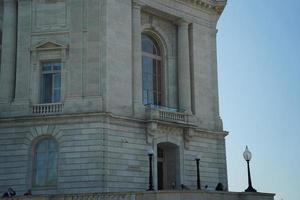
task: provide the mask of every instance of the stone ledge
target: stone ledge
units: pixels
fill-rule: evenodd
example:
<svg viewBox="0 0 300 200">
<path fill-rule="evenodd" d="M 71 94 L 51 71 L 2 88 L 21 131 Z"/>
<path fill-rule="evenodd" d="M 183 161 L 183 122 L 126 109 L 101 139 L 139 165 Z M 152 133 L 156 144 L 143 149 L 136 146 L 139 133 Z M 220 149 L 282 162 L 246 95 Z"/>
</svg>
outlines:
<svg viewBox="0 0 300 200">
<path fill-rule="evenodd" d="M 100 193 L 78 194 L 54 195 L 48 195 L 26 196 L 19 196 L 12 198 L 2 198 L 0 199 L 21 200 L 110 200 L 114 199 L 127 200 L 184 200 L 199 200 L 203 199 L 220 200 L 274 200 L 275 194 L 265 193 L 256 193 L 234 192 L 226 192 L 204 191 L 191 190 L 181 191 L 176 191 L 164 191 L 142 192 L 131 192 L 117 193 L 113 192 L 109 193 Z"/>
</svg>

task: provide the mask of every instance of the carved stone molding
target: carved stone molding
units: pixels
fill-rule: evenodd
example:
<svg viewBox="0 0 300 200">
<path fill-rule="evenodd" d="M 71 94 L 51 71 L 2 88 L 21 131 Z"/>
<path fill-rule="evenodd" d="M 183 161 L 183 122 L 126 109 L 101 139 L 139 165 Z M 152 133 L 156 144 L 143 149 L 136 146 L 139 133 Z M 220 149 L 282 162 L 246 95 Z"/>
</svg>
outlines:
<svg viewBox="0 0 300 200">
<path fill-rule="evenodd" d="M 157 132 L 158 128 L 157 130 L 157 123 L 151 122 L 152 123 L 148 123 L 146 129 L 146 140 L 147 144 L 152 144 L 153 142 L 154 137 Z"/>
<path fill-rule="evenodd" d="M 156 131 L 160 134 L 169 134 L 178 136 L 182 136 L 182 128 L 175 127 L 175 126 L 159 125 L 158 127 L 158 131 Z"/>
<path fill-rule="evenodd" d="M 31 51 L 46 51 L 57 50 L 66 51 L 68 49 L 68 45 L 60 43 L 56 41 L 50 40 L 46 40 L 44 41 L 43 41 L 39 43 L 31 48 Z"/>
<path fill-rule="evenodd" d="M 194 131 L 190 128 L 185 128 L 183 132 L 184 140 L 184 147 L 187 149 L 189 149 L 189 145 L 191 140 L 192 140 L 192 136 Z"/>
<path fill-rule="evenodd" d="M 147 142 L 148 144 L 152 144 L 154 139 L 163 135 L 169 136 L 173 136 L 182 137 L 183 129 L 174 126 L 162 125 L 155 122 L 151 122 L 147 124 L 146 129 L 146 136 Z"/>
<path fill-rule="evenodd" d="M 60 140 L 62 135 L 61 134 L 61 130 L 58 126 L 52 125 L 45 125 L 41 126 L 35 126 L 30 129 L 30 133 L 27 135 L 27 139 L 29 139 L 31 141 L 35 140 L 37 138 L 44 136 L 51 136 L 55 138 L 59 141 Z"/>
<path fill-rule="evenodd" d="M 215 11 L 220 15 L 223 11 L 227 2 L 227 0 L 176 0 L 178 1 L 186 3 L 191 4 L 196 7 L 204 9 L 206 9 L 210 10 Z"/>
<path fill-rule="evenodd" d="M 50 40 L 46 40 L 39 43 L 31 48 L 32 56 L 32 60 L 34 65 L 37 65 L 39 60 L 40 54 L 43 52 L 47 52 L 52 51 L 61 52 L 58 54 L 60 54 L 59 56 L 62 62 L 65 62 L 67 58 L 68 48 L 69 48 L 68 45 L 60 43 L 55 41 Z"/>
<path fill-rule="evenodd" d="M 132 0 L 132 7 L 134 8 L 141 9 L 141 7 L 142 7 L 146 4 L 143 3 L 139 0 Z"/>
</svg>

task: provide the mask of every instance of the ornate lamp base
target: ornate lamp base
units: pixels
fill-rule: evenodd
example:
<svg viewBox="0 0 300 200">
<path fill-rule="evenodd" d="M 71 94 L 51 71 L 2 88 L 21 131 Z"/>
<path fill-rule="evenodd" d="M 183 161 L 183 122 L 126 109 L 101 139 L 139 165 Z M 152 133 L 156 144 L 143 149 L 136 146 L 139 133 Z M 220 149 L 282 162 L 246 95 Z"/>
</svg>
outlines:
<svg viewBox="0 0 300 200">
<path fill-rule="evenodd" d="M 250 186 L 251 187 L 249 187 L 244 191 L 247 192 L 257 192 L 254 188 Z"/>
</svg>

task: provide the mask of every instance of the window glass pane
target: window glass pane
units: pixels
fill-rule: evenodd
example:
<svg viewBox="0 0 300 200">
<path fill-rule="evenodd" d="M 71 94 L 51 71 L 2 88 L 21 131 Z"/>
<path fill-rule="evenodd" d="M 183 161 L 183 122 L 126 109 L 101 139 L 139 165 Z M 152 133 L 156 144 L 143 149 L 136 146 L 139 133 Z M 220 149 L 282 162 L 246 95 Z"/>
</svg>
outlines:
<svg viewBox="0 0 300 200">
<path fill-rule="evenodd" d="M 152 59 L 147 57 L 144 57 L 143 62 L 143 89 L 147 90 L 152 89 L 153 89 L 153 81 L 152 64 Z"/>
<path fill-rule="evenodd" d="M 42 170 L 40 169 L 46 168 L 47 162 L 47 155 L 44 153 L 38 153 L 36 159 L 36 169 L 39 170 L 39 169 Z"/>
<path fill-rule="evenodd" d="M 159 50 L 158 45 L 155 40 L 148 36 L 144 34 L 142 36 L 142 51 L 148 53 L 155 55 L 160 55 L 160 54 Z"/>
<path fill-rule="evenodd" d="M 153 91 L 152 90 L 148 90 L 148 100 L 147 98 L 148 104 L 154 104 L 155 103 L 154 100 Z"/>
<path fill-rule="evenodd" d="M 56 73 L 58 74 L 54 74 L 54 87 L 53 102 L 55 103 L 60 102 L 61 94 L 60 90 L 61 88 L 61 77 L 60 73 Z"/>
<path fill-rule="evenodd" d="M 148 77 L 148 82 L 147 89 L 149 90 L 153 90 L 154 89 L 153 86 L 154 86 L 153 83 L 153 79 L 154 77 L 150 75 L 146 76 Z"/>
<path fill-rule="evenodd" d="M 143 89 L 149 90 L 150 88 L 152 91 L 153 87 L 153 78 L 151 74 L 147 74 L 144 76 L 143 83 Z"/>
<path fill-rule="evenodd" d="M 153 74 L 157 74 L 157 60 L 153 59 L 152 62 L 153 70 Z"/>
<path fill-rule="evenodd" d="M 56 89 L 55 88 L 54 93 L 53 103 L 59 103 L 61 98 L 61 94 L 60 89 Z"/>
<path fill-rule="evenodd" d="M 46 152 L 47 148 L 47 142 L 48 141 L 44 140 L 40 142 L 39 142 L 37 146 L 37 150 L 35 151 L 40 152 Z"/>
<path fill-rule="evenodd" d="M 57 149 L 57 144 L 54 140 L 50 139 L 52 140 L 48 140 L 48 147 L 49 151 L 56 151 Z"/>
<path fill-rule="evenodd" d="M 54 73 L 54 88 L 56 89 L 61 87 L 61 77 L 60 73 L 56 73 L 55 75 Z"/>
<path fill-rule="evenodd" d="M 53 70 L 61 70 L 61 63 L 54 63 L 53 66 Z"/>
<path fill-rule="evenodd" d="M 145 73 L 149 73 L 149 71 L 147 65 L 147 59 L 146 61 L 147 57 L 143 56 L 142 59 L 142 69 L 143 75 Z"/>
<path fill-rule="evenodd" d="M 43 95 L 42 100 L 43 102 L 41 103 L 51 103 L 52 101 L 52 74 L 44 74 L 43 77 Z"/>
<path fill-rule="evenodd" d="M 57 153 L 55 152 L 51 152 L 49 153 L 48 162 L 49 160 L 48 164 L 48 168 L 56 168 L 57 164 Z"/>
<path fill-rule="evenodd" d="M 47 63 L 43 64 L 43 66 L 42 70 L 45 71 L 51 71 L 51 64 L 50 63 Z"/>
<path fill-rule="evenodd" d="M 54 87 L 53 102 L 55 103 L 60 102 L 61 94 L 61 77 L 60 73 L 56 73 L 58 74 L 54 74 Z"/>
<path fill-rule="evenodd" d="M 146 105 L 148 104 L 147 98 L 148 100 L 147 90 L 143 90 L 143 104 Z"/>
<path fill-rule="evenodd" d="M 142 82 L 143 80 L 142 86 L 143 90 L 147 90 L 147 75 L 143 75 L 143 79 Z"/>
<path fill-rule="evenodd" d="M 155 52 L 154 44 L 153 43 L 151 39 L 146 35 L 142 35 L 142 51 L 145 52 L 153 54 L 151 53 Z"/>
<path fill-rule="evenodd" d="M 42 168 L 40 169 L 38 169 L 36 170 L 35 183 L 36 186 L 44 186 L 46 181 L 46 170 Z"/>
<path fill-rule="evenodd" d="M 153 68 L 152 70 L 153 66 L 153 59 L 145 56 L 143 58 L 143 72 L 146 73 L 153 73 Z"/>
<path fill-rule="evenodd" d="M 156 76 L 154 76 L 153 86 L 153 90 L 156 91 L 158 90 L 158 81 Z"/>
<path fill-rule="evenodd" d="M 48 171 L 47 183 L 46 184 L 50 186 L 54 185 L 56 184 L 57 176 L 57 169 L 55 168 L 49 168 Z"/>
<path fill-rule="evenodd" d="M 142 69 L 143 75 L 145 73 L 149 73 L 149 68 L 146 66 L 148 66 L 147 63 L 147 59 L 146 61 L 147 57 L 143 56 L 142 61 Z"/>
</svg>

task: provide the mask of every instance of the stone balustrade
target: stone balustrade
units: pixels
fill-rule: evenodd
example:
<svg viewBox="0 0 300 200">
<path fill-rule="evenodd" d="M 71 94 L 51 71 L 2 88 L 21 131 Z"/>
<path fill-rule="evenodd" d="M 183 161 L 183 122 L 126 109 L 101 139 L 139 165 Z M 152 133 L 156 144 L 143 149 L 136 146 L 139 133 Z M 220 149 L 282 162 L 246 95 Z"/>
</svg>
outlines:
<svg viewBox="0 0 300 200">
<path fill-rule="evenodd" d="M 159 113 L 159 118 L 163 120 L 172 120 L 177 121 L 186 122 L 186 118 L 187 116 L 185 114 L 176 112 L 169 112 L 160 110 L 158 111 Z"/>
<path fill-rule="evenodd" d="M 148 106 L 147 111 L 147 116 L 149 120 L 159 120 L 166 121 L 183 123 L 187 123 L 188 121 L 188 115 L 182 112 L 179 112 L 175 109 L 170 108 L 158 107 Z"/>
<path fill-rule="evenodd" d="M 63 106 L 63 104 L 59 103 L 52 103 L 50 104 L 37 104 L 32 106 L 32 113 L 38 115 L 45 115 L 54 114 L 62 112 Z"/>
</svg>

